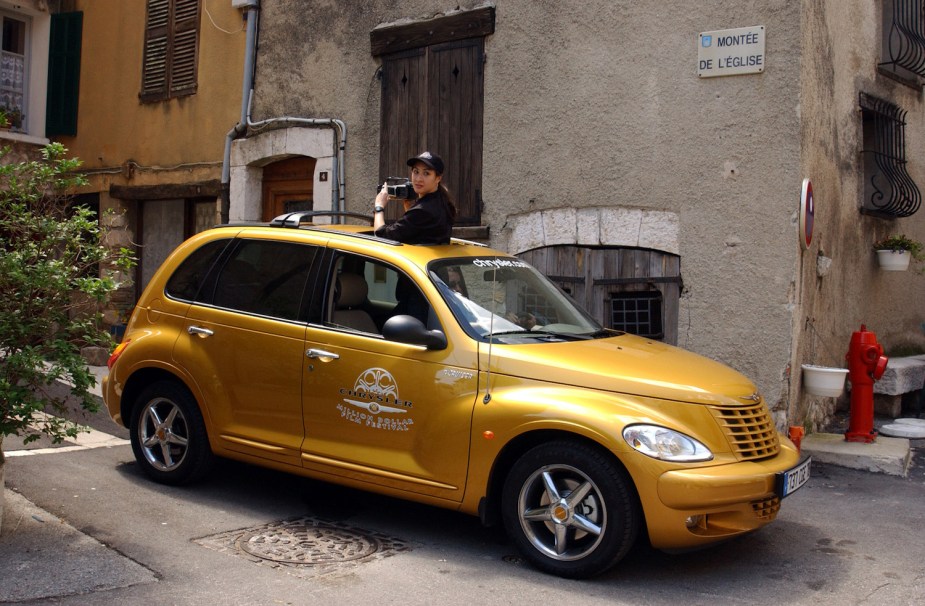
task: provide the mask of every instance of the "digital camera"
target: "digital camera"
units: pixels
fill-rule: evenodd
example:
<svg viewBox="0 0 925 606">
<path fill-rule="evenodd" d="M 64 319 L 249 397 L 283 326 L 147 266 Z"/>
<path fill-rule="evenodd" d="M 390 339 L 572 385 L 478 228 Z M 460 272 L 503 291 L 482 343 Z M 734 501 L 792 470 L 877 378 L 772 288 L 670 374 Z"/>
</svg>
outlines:
<svg viewBox="0 0 925 606">
<path fill-rule="evenodd" d="M 393 199 L 401 199 L 406 200 L 415 199 L 417 196 L 409 179 L 402 177 L 388 177 L 386 180 L 386 186 L 389 197 Z M 377 193 L 383 188 L 380 184 L 377 188 Z"/>
</svg>

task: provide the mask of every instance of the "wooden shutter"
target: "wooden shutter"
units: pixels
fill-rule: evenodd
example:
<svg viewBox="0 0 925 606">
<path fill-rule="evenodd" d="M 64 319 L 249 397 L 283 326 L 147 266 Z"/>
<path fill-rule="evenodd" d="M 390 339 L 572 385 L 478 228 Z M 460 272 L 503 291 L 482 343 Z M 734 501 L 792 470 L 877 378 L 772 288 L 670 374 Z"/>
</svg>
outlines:
<svg viewBox="0 0 925 606">
<path fill-rule="evenodd" d="M 143 101 L 163 100 L 170 97 L 195 93 L 197 84 L 197 69 L 200 7 L 199 0 L 148 0 L 141 97 Z"/>
<path fill-rule="evenodd" d="M 456 199 L 458 210 L 456 225 L 476 225 L 480 223 L 483 99 L 483 37 L 410 50 L 383 57 L 380 145 L 380 184 L 387 176 L 407 176 L 408 169 L 405 163 L 408 158 L 427 150 L 442 156 L 446 166 L 444 182 Z M 390 205 L 388 219 L 397 218 L 401 212 L 400 205 Z"/>
<path fill-rule="evenodd" d="M 428 109 L 426 147 L 441 155 L 447 167 L 444 183 L 455 196 L 458 212 L 455 224 L 479 225 L 480 221 L 482 163 L 483 77 L 483 39 L 482 37 L 429 47 L 427 104 Z"/>
<path fill-rule="evenodd" d="M 423 151 L 427 106 L 422 102 L 426 94 L 426 65 L 424 49 L 416 49 L 385 58 L 382 67 L 382 101 L 381 110 L 379 179 L 377 185 L 382 183 L 388 176 L 408 176 L 407 159 Z M 389 204 L 387 219 L 395 219 L 402 213 L 401 205 Z"/>
<path fill-rule="evenodd" d="M 425 150 L 439 154 L 446 163 L 445 184 L 457 199 L 457 225 L 479 225 L 481 221 L 481 199 L 484 87 L 483 83 L 484 37 L 494 33 L 495 8 L 488 6 L 409 24 L 375 29 L 370 34 L 372 55 L 382 57 L 382 78 L 380 150 L 380 183 L 386 176 L 406 176 L 408 171 L 405 160 Z M 399 216 L 398 205 L 390 205 L 389 220 Z"/>
<path fill-rule="evenodd" d="M 197 68 L 199 28 L 199 0 L 175 0 L 173 51 L 170 84 L 170 96 L 195 93 L 197 84 Z"/>
<path fill-rule="evenodd" d="M 49 52 L 48 87 L 46 105 L 46 117 L 45 136 L 65 135 L 72 136 L 77 135 L 77 126 L 83 12 L 51 14 Z"/>
</svg>

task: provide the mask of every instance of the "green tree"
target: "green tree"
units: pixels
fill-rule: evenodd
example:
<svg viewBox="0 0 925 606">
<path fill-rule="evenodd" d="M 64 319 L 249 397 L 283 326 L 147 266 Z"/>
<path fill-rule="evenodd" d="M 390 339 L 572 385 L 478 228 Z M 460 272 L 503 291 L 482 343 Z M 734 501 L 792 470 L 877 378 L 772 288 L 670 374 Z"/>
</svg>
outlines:
<svg viewBox="0 0 925 606">
<path fill-rule="evenodd" d="M 69 193 L 85 180 L 76 171 L 80 160 L 66 158 L 67 149 L 55 142 L 43 148 L 40 160 L 4 163 L 9 150 L 0 151 L 0 443 L 4 435 L 24 435 L 27 442 L 45 434 L 57 442 L 77 435 L 79 426 L 60 417 L 72 397 L 88 412 L 98 410 L 98 403 L 89 391 L 95 380 L 79 352 L 83 346 L 112 347 L 111 337 L 103 330 L 100 305 L 117 286 L 112 274 L 131 267 L 133 260 L 128 249 L 112 250 L 104 245 L 96 214 L 84 207 L 72 205 Z M 49 388 L 60 380 L 73 386 L 64 393 Z M 35 415 L 45 410 L 51 416 Z M 0 466 L 4 455 L 0 449 Z"/>
</svg>

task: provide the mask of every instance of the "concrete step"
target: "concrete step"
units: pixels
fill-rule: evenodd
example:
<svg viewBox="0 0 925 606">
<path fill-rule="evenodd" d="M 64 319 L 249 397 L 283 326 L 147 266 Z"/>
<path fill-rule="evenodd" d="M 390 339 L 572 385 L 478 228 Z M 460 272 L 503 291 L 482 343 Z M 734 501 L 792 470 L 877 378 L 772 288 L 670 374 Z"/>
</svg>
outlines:
<svg viewBox="0 0 925 606">
<path fill-rule="evenodd" d="M 850 468 L 905 477 L 908 472 L 912 453 L 909 439 L 879 436 L 871 443 L 846 442 L 843 434 L 825 433 L 814 433 L 803 437 L 801 445 L 801 453 L 812 456 L 814 462 L 825 463 Z"/>
</svg>

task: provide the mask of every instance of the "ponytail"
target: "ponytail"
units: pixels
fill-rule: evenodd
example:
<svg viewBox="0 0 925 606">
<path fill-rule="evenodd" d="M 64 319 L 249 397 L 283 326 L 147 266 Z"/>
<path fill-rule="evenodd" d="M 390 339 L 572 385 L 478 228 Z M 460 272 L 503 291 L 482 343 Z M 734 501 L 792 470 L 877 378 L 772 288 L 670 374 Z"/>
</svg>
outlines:
<svg viewBox="0 0 925 606">
<path fill-rule="evenodd" d="M 453 195 L 451 193 L 445 185 L 441 182 L 438 186 L 438 189 L 447 207 L 447 209 L 451 223 L 454 222 L 457 215 L 457 209 Z"/>
</svg>

